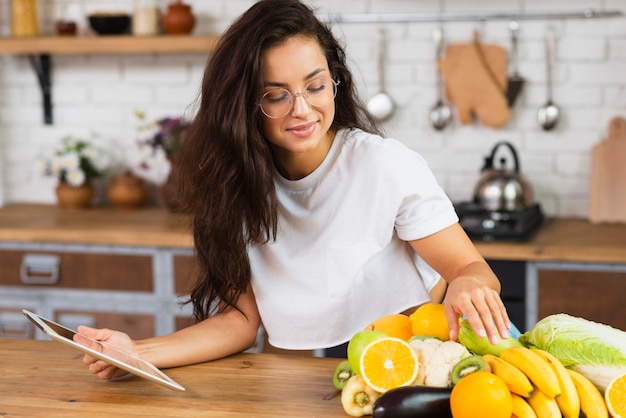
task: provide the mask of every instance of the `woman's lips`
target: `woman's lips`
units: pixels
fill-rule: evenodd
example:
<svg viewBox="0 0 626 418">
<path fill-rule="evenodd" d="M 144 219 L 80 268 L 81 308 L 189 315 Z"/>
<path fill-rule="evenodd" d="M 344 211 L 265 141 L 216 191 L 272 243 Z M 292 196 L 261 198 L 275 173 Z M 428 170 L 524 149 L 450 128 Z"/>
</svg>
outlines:
<svg viewBox="0 0 626 418">
<path fill-rule="evenodd" d="M 317 122 L 313 122 L 305 124 L 289 128 L 286 130 L 295 136 L 302 138 L 306 137 L 312 134 L 314 131 L 316 127 Z"/>
</svg>

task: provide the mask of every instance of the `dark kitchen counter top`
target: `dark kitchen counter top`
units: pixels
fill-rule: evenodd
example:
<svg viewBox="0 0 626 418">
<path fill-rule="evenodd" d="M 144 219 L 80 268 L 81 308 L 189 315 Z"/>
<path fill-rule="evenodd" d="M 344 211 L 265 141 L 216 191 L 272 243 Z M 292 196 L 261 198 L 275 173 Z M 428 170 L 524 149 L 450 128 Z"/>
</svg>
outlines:
<svg viewBox="0 0 626 418">
<path fill-rule="evenodd" d="M 187 248 L 191 248 L 193 244 L 188 221 L 184 216 L 171 213 L 162 208 L 152 207 L 125 210 L 107 207 L 97 207 L 84 210 L 68 211 L 53 205 L 11 204 L 0 209 L 0 241 L 23 242 L 44 242 Z M 556 218 L 550 220 L 531 236 L 527 242 L 474 242 L 484 257 L 491 260 L 551 261 L 563 261 L 601 263 L 626 263 L 626 224 L 592 224 L 585 219 Z"/>
</svg>

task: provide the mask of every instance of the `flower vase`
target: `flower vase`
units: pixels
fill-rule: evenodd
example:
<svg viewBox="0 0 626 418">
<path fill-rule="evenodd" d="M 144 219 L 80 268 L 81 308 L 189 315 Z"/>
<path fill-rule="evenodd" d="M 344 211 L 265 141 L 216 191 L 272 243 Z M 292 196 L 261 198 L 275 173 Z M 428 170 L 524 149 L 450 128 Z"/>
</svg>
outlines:
<svg viewBox="0 0 626 418">
<path fill-rule="evenodd" d="M 190 5 L 185 4 L 180 0 L 176 0 L 168 5 L 167 11 L 163 17 L 162 21 L 166 32 L 171 35 L 182 35 L 191 33 L 195 25 L 196 21 L 195 15 L 193 13 Z"/>
<path fill-rule="evenodd" d="M 90 206 L 95 193 L 93 185 L 91 183 L 87 182 L 79 186 L 74 186 L 65 182 L 59 182 L 55 190 L 59 206 L 65 209 L 84 209 Z"/>
<path fill-rule="evenodd" d="M 169 160 L 171 169 L 168 177 L 161 187 L 161 195 L 164 205 L 172 212 L 179 212 L 181 207 L 179 199 L 179 181 L 178 164 L 176 158 L 170 158 Z"/>
<path fill-rule="evenodd" d="M 125 172 L 117 176 L 112 179 L 107 189 L 107 198 L 115 207 L 128 209 L 140 207 L 146 197 L 146 192 L 144 184 L 141 179 L 129 172 Z"/>
</svg>

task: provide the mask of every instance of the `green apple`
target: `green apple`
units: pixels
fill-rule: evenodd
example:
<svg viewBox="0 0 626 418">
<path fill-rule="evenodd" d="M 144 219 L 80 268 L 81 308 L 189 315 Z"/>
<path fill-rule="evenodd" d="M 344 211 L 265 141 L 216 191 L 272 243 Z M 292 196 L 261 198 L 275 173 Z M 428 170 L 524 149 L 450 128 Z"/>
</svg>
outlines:
<svg viewBox="0 0 626 418">
<path fill-rule="evenodd" d="M 506 348 L 513 346 L 521 346 L 522 344 L 515 338 L 511 336 L 505 339 L 498 336 L 498 340 L 497 344 L 492 344 L 487 337 L 479 337 L 474 331 L 468 321 L 464 319 L 460 326 L 458 338 L 459 342 L 463 345 L 470 351 L 475 354 L 481 355 L 486 354 L 491 354 L 497 356 Z"/>
<path fill-rule="evenodd" d="M 355 374 L 360 375 L 360 357 L 365 347 L 370 343 L 374 341 L 387 336 L 387 334 L 379 331 L 365 330 L 364 331 L 360 331 L 353 335 L 348 344 L 347 353 L 349 363 L 351 368 Z"/>
</svg>

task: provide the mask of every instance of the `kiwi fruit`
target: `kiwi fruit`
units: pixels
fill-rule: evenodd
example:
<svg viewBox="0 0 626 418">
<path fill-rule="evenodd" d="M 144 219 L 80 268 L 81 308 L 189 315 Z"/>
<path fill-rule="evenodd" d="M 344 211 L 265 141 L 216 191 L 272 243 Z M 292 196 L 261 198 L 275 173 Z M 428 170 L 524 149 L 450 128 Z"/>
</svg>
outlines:
<svg viewBox="0 0 626 418">
<path fill-rule="evenodd" d="M 471 355 L 460 360 L 453 368 L 451 372 L 451 382 L 453 386 L 461 379 L 465 376 L 474 372 L 481 371 L 491 371 L 487 363 L 482 356 L 478 355 Z"/>
<path fill-rule="evenodd" d="M 336 389 L 341 390 L 343 389 L 348 381 L 354 374 L 353 370 L 351 368 L 350 364 L 348 360 L 344 360 L 338 364 L 333 374 L 333 384 Z"/>
</svg>

